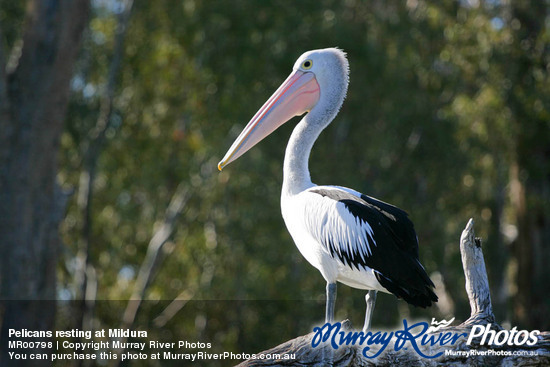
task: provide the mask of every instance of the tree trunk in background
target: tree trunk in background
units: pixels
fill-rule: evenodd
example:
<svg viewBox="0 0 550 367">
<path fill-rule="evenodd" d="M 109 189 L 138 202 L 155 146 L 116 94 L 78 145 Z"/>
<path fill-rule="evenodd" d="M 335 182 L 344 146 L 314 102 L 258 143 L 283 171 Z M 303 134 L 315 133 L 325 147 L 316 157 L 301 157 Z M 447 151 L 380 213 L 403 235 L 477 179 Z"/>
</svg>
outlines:
<svg viewBox="0 0 550 367">
<path fill-rule="evenodd" d="M 511 200 L 515 213 L 518 230 L 518 237 L 514 244 L 513 254 L 517 263 L 517 295 L 514 299 L 514 322 L 525 328 L 536 329 L 547 329 L 550 325 L 547 316 L 550 308 L 547 302 L 550 286 L 548 280 L 547 265 L 550 260 L 550 211 L 548 204 L 550 197 L 550 169 L 549 164 L 550 148 L 548 144 L 550 136 L 547 119 L 537 112 L 536 105 L 548 103 L 547 96 L 536 94 L 538 82 L 537 73 L 546 74 L 549 50 L 543 38 L 546 18 L 548 14 L 548 2 L 526 2 L 518 0 L 511 2 L 512 22 L 516 22 L 514 42 L 518 43 L 513 47 L 518 52 L 514 57 L 509 75 L 513 86 L 509 98 L 509 104 L 513 112 L 516 123 L 515 129 L 517 133 L 516 164 L 511 169 Z"/>
<path fill-rule="evenodd" d="M 68 102 L 72 72 L 89 11 L 89 0 L 35 0 L 28 2 L 23 31 L 21 49 L 15 51 L 16 61 L 6 65 L 7 51 L 0 44 L 0 264 L 0 291 L 2 326 L 1 345 L 6 345 L 8 329 L 52 330 L 55 315 L 56 269 L 59 242 L 58 225 L 63 216 L 65 199 L 56 182 L 58 149 Z M 1 347 L 0 365 L 9 366 L 16 362 L 8 358 L 6 348 Z M 47 361 L 41 364 L 36 361 L 26 361 L 30 365 L 50 365 Z M 17 366 L 28 365 L 23 361 L 17 361 Z M 24 299 L 29 302 L 13 302 Z"/>
</svg>

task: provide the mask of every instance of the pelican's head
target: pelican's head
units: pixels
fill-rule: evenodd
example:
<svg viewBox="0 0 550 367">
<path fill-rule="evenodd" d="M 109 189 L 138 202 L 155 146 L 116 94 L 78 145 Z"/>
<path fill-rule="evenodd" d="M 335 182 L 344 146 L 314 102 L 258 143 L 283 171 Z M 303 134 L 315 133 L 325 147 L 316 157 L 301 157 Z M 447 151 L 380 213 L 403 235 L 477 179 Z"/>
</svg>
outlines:
<svg viewBox="0 0 550 367">
<path fill-rule="evenodd" d="M 348 83 L 348 62 L 344 52 L 336 48 L 329 48 L 309 51 L 301 55 L 296 62 L 290 75 L 253 117 L 232 145 L 218 166 L 221 171 L 225 166 L 235 160 L 283 124 L 292 118 L 314 110 L 316 106 L 321 105 L 325 106 L 323 113 L 330 115 L 326 119 L 329 123 L 338 111 L 345 97 Z"/>
</svg>

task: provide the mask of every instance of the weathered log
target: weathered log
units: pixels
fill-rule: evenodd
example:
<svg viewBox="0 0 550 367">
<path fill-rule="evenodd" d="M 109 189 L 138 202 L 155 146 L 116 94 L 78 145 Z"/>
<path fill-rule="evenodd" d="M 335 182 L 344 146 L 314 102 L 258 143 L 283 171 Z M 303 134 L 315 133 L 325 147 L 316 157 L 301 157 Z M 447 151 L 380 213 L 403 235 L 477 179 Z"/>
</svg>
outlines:
<svg viewBox="0 0 550 367">
<path fill-rule="evenodd" d="M 273 348 L 256 354 L 272 357 L 269 359 L 250 359 L 239 364 L 240 367 L 251 366 L 391 366 L 398 365 L 435 366 L 550 366 L 550 332 L 541 332 L 535 345 L 510 345 L 506 342 L 502 345 L 488 345 L 487 339 L 483 344 L 482 336 L 472 339 L 470 346 L 466 344 L 472 328 L 490 324 L 490 330 L 497 332 L 504 329 L 496 323 L 492 309 L 489 286 L 481 246 L 481 240 L 474 236 L 473 219 L 470 219 L 461 236 L 460 247 L 465 277 L 465 288 L 470 302 L 471 316 L 460 325 L 428 330 L 427 334 L 435 337 L 439 334 L 462 335 L 455 343 L 439 343 L 422 345 L 417 340 L 418 352 L 411 348 L 412 344 L 396 345 L 394 340 L 376 358 L 367 358 L 363 354 L 366 344 L 342 345 L 335 349 L 330 342 L 330 337 L 325 343 L 318 343 L 320 335 L 313 332 L 286 342 Z M 340 331 L 346 333 L 353 333 L 350 321 L 345 320 Z M 370 344 L 367 355 L 372 356 L 376 353 L 375 346 Z M 294 359 L 283 359 L 287 354 L 294 354 Z M 419 352 L 427 356 L 439 356 L 435 358 L 424 358 Z M 317 347 L 311 346 L 314 341 Z"/>
</svg>

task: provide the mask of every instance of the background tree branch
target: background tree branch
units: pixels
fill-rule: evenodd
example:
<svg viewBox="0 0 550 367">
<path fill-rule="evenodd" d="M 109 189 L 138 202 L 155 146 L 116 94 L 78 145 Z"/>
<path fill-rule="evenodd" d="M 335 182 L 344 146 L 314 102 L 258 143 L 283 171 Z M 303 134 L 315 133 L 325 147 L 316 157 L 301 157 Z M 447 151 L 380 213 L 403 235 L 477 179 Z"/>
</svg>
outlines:
<svg viewBox="0 0 550 367">
<path fill-rule="evenodd" d="M 92 209 L 94 194 L 94 184 L 97 173 L 97 163 L 104 149 L 107 131 L 111 126 L 114 97 L 124 52 L 125 38 L 133 6 L 133 0 L 125 0 L 123 4 L 123 11 L 118 15 L 112 56 L 105 85 L 102 91 L 100 100 L 99 115 L 94 126 L 89 133 L 84 148 L 82 170 L 80 176 L 77 202 L 82 218 L 82 228 L 78 251 L 76 257 L 76 268 L 74 278 L 76 291 L 75 296 L 76 304 L 74 316 L 76 327 L 85 330 L 93 329 L 92 315 L 97 293 L 97 285 L 94 265 L 90 258 L 90 248 L 92 240 L 92 228 L 93 224 Z M 91 361 L 75 360 L 73 365 L 88 365 Z"/>
<path fill-rule="evenodd" d="M 175 191 L 167 208 L 162 222 L 159 227 L 154 233 L 148 245 L 147 252 L 139 270 L 137 278 L 134 284 L 133 291 L 124 313 L 120 327 L 123 329 L 132 329 L 134 325 L 135 319 L 145 295 L 147 289 L 161 260 L 162 249 L 169 239 L 173 232 L 176 220 L 184 208 L 190 196 L 188 188 L 185 183 L 181 183 Z M 119 358 L 116 360 L 112 360 L 111 366 L 119 366 L 122 360 Z M 120 355 L 125 350 L 115 350 Z M 120 338 L 123 344 L 128 338 Z"/>
<path fill-rule="evenodd" d="M 104 148 L 106 132 L 111 125 L 111 121 L 115 91 L 124 53 L 124 41 L 134 0 L 128 0 L 124 2 L 124 10 L 119 14 L 116 28 L 113 52 L 104 89 L 101 94 L 99 115 L 94 126 L 88 135 L 88 139 L 84 147 L 83 168 L 80 176 L 78 197 L 77 204 L 80 210 L 83 222 L 79 249 L 77 255 L 77 268 L 75 272 L 76 294 L 75 299 L 79 301 L 80 307 L 75 316 L 79 327 L 90 326 L 84 319 L 90 319 L 91 308 L 95 299 L 87 299 L 86 294 L 90 294 L 87 290 L 90 273 L 94 271 L 90 259 L 91 229 L 93 225 L 91 213 L 92 209 L 94 184 L 97 172 L 97 162 Z"/>
</svg>

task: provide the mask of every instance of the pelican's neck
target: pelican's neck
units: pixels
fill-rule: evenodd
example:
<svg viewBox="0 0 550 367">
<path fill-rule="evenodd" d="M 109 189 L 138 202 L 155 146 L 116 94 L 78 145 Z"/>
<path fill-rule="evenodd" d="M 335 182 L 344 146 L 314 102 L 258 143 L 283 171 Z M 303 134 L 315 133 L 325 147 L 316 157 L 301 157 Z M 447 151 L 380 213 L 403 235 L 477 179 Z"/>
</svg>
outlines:
<svg viewBox="0 0 550 367">
<path fill-rule="evenodd" d="M 308 113 L 297 125 L 294 129 L 287 145 L 284 162 L 283 173 L 283 193 L 292 195 L 300 192 L 312 186 L 308 165 L 309 158 L 311 150 L 315 141 L 319 135 L 322 129 L 314 129 L 312 125 L 307 122 L 309 115 Z"/>
<path fill-rule="evenodd" d="M 324 128 L 329 125 L 337 113 L 343 101 L 345 94 L 345 89 L 342 97 L 331 103 L 320 103 L 300 121 L 294 129 L 289 140 L 286 150 L 283 169 L 283 184 L 282 191 L 283 195 L 295 195 L 313 186 L 310 175 L 308 165 L 309 158 L 313 145 Z"/>
</svg>

